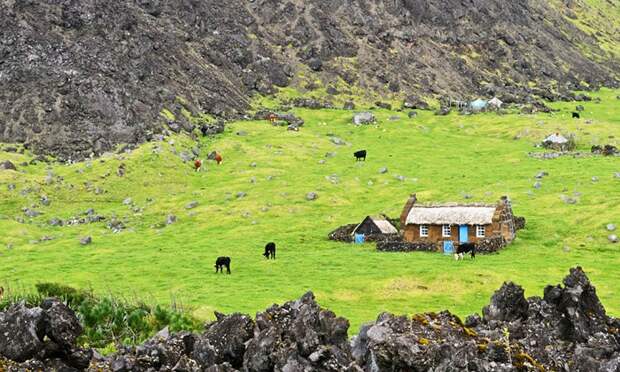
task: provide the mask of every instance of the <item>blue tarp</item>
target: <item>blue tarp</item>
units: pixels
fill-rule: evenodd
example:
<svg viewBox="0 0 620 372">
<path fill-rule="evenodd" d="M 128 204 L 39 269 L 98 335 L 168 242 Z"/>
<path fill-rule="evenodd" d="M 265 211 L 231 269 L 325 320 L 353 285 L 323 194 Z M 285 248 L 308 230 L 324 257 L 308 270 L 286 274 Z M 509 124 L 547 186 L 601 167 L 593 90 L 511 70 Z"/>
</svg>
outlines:
<svg viewBox="0 0 620 372">
<path fill-rule="evenodd" d="M 478 110 L 476 111 L 482 110 L 486 108 L 488 104 L 488 101 L 480 99 L 477 99 L 477 100 L 470 102 L 469 105 L 472 110 Z"/>
</svg>

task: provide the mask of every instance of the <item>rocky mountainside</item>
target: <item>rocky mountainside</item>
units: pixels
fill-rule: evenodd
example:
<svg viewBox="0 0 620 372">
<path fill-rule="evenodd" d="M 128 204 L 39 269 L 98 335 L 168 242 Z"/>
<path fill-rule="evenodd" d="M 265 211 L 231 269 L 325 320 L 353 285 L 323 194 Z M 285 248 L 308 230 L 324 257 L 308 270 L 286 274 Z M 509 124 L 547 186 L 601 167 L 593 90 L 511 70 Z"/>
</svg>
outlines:
<svg viewBox="0 0 620 372">
<path fill-rule="evenodd" d="M 319 306 L 311 293 L 281 306 L 276 305 L 256 315 L 255 320 L 245 314 L 217 315 L 217 320 L 207 325 L 203 334 L 180 333 L 171 335 L 166 329 L 140 346 L 125 348 L 110 356 L 103 357 L 92 350 L 76 347 L 75 342 L 82 329 L 72 310 L 55 299 L 45 300 L 41 306 L 29 309 L 22 305 L 15 305 L 0 314 L 0 333 L 10 337 L 0 339 L 0 369 L 11 371 L 31 370 L 148 371 L 341 371 L 359 372 L 402 371 L 545 371 L 617 371 L 620 367 L 620 320 L 607 316 L 594 288 L 581 268 L 573 268 L 563 282 L 564 286 L 546 286 L 543 297 L 524 298 L 524 289 L 513 283 L 506 283 L 492 296 L 490 304 L 482 309 L 482 315 L 469 316 L 464 322 L 449 312 L 417 314 L 412 317 L 381 314 L 375 322 L 364 326 L 352 340 L 348 339 L 349 321 Z"/>
<path fill-rule="evenodd" d="M 378 96 L 388 94 L 439 98 L 448 95 L 457 98 L 498 95 L 506 102 L 523 102 L 535 97 L 570 100 L 570 90 L 619 85 L 620 62 L 613 52 L 620 43 L 616 17 L 618 5 L 611 2 L 612 14 L 597 13 L 583 0 L 546 1 L 542 0 L 505 1 L 501 0 L 251 0 L 206 1 L 132 0 L 106 1 L 87 0 L 0 0 L 0 142 L 21 142 L 37 153 L 55 154 L 61 158 L 79 158 L 111 149 L 117 143 L 140 143 L 169 127 L 174 130 L 191 130 L 193 126 L 214 118 L 235 118 L 247 112 L 252 95 L 276 93 L 278 87 L 293 86 L 308 91 L 329 85 L 331 94 L 352 90 Z M 579 14 L 595 14 L 604 21 L 577 28 Z"/>
</svg>

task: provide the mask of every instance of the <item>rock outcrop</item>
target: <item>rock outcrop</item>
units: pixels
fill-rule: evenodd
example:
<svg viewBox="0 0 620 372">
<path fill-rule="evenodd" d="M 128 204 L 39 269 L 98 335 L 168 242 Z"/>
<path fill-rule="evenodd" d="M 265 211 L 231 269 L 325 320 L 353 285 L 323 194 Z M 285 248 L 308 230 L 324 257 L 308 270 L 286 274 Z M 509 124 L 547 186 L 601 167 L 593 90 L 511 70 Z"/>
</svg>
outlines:
<svg viewBox="0 0 620 372">
<path fill-rule="evenodd" d="M 153 1 L 44 0 L 40 1 L 0 1 L 0 85 L 0 142 L 19 142 L 37 153 L 53 154 L 62 159 L 77 159 L 107 151 L 119 143 L 139 143 L 167 132 L 191 131 L 202 126 L 205 132 L 220 131 L 220 125 L 205 125 L 205 113 L 222 119 L 242 117 L 255 94 L 269 94 L 292 83 L 305 90 L 345 83 L 340 92 L 359 87 L 377 98 L 394 93 L 404 96 L 403 108 L 429 108 L 423 97 L 441 98 L 445 96 L 464 99 L 474 95 L 497 96 L 506 103 L 531 103 L 533 97 L 555 100 L 579 99 L 571 90 L 595 89 L 601 86 L 617 86 L 620 64 L 615 56 L 601 48 L 599 40 L 618 45 L 617 29 L 604 27 L 585 33 L 564 15 L 591 14 L 601 18 L 600 22 L 587 23 L 590 28 L 614 23 L 610 16 L 583 2 L 566 2 L 483 0 L 473 3 L 456 0 L 306 1 Z M 293 102 L 302 107 L 332 107 L 326 102 L 305 98 Z"/>
<path fill-rule="evenodd" d="M 217 320 L 207 325 L 203 334 L 179 333 L 171 334 L 166 328 L 140 346 L 121 348 L 117 353 L 104 357 L 76 347 L 75 342 L 81 328 L 74 313 L 57 300 L 48 299 L 39 307 L 30 309 L 18 304 L 0 313 L 0 335 L 9 336 L 0 338 L 0 370 L 17 371 L 28 369 L 53 370 L 124 371 L 338 371 L 357 372 L 451 370 L 486 371 L 616 371 L 620 365 L 620 320 L 607 316 L 594 288 L 581 268 L 572 269 L 561 285 L 545 287 L 544 297 L 524 298 L 524 289 L 513 283 L 505 283 L 492 297 L 480 316 L 475 313 L 464 321 L 448 311 L 404 316 L 382 313 L 375 322 L 364 325 L 352 340 L 348 339 L 348 321 L 319 306 L 310 292 L 295 301 L 273 306 L 257 315 L 255 321 L 243 314 L 216 314 Z"/>
</svg>

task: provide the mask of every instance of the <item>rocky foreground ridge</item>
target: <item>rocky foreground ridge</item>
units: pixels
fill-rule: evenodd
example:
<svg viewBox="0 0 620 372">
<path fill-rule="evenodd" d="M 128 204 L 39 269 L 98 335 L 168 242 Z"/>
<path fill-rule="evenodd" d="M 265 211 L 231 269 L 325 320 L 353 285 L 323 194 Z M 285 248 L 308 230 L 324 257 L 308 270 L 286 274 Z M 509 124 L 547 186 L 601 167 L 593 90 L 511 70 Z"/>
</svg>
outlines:
<svg viewBox="0 0 620 372">
<path fill-rule="evenodd" d="M 619 5 L 609 2 L 612 11 L 604 14 L 581 0 L 546 1 L 462 0 L 240 0 L 212 1 L 128 0 L 108 1 L 86 0 L 0 0 L 0 142 L 20 142 L 39 154 L 53 154 L 62 159 L 76 159 L 110 150 L 118 143 L 140 143 L 167 129 L 189 131 L 208 114 L 213 118 L 236 118 L 246 113 L 253 95 L 275 93 L 277 88 L 292 85 L 311 95 L 316 88 L 327 88 L 327 100 L 346 92 L 372 97 L 395 94 L 413 98 L 407 102 L 420 102 L 420 97 L 465 99 L 477 95 L 488 97 L 496 95 L 506 103 L 523 102 L 533 99 L 572 99 L 571 90 L 618 86 L 620 67 L 617 56 L 602 47 L 620 45 L 613 9 Z M 583 13 L 596 18 L 599 22 L 584 21 L 590 31 L 584 31 L 575 24 Z"/>
<path fill-rule="evenodd" d="M 620 371 L 620 320 L 607 316 L 594 288 L 581 268 L 572 268 L 562 285 L 546 286 L 543 297 L 524 298 L 524 289 L 513 283 L 505 283 L 492 297 L 489 305 L 482 309 L 482 316 L 470 315 L 464 322 L 448 311 L 420 314 L 409 317 L 383 313 L 373 323 L 362 326 L 358 335 L 349 340 L 348 335 L 349 322 L 317 304 L 312 293 L 307 293 L 298 300 L 276 305 L 256 315 L 255 320 L 245 314 L 217 315 L 217 320 L 207 325 L 203 334 L 180 333 L 171 334 L 165 329 L 141 346 L 125 348 L 105 358 L 91 350 L 76 347 L 75 341 L 82 329 L 72 310 L 55 299 L 47 299 L 38 307 L 29 309 L 19 304 L 0 314 L 0 355 L 0 370 L 17 371 L 29 370 L 88 371 L 252 371 L 462 371 Z"/>
</svg>

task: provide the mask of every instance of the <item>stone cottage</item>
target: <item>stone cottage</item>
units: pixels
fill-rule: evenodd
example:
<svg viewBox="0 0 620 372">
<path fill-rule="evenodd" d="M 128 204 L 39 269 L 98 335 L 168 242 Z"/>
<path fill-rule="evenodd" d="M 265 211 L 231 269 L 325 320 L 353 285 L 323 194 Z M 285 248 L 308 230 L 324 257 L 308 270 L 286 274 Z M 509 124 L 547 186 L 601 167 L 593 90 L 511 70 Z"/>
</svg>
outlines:
<svg viewBox="0 0 620 372">
<path fill-rule="evenodd" d="M 403 210 L 400 219 L 403 241 L 413 243 L 430 243 L 435 245 L 435 249 L 449 254 L 458 244 L 466 242 L 485 243 L 491 240 L 498 240 L 506 244 L 515 239 L 515 220 L 508 197 L 502 197 L 495 205 L 483 204 L 454 204 L 456 203 L 422 205 L 417 203 L 416 195 L 412 193 Z"/>
</svg>

